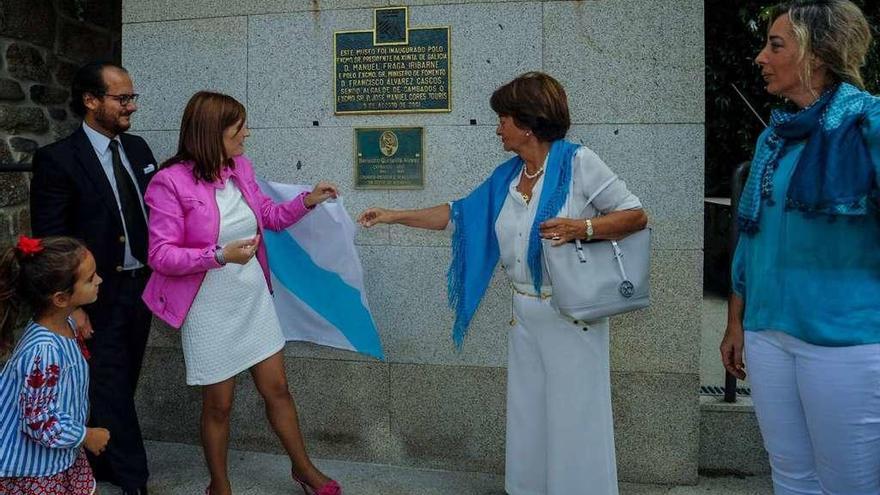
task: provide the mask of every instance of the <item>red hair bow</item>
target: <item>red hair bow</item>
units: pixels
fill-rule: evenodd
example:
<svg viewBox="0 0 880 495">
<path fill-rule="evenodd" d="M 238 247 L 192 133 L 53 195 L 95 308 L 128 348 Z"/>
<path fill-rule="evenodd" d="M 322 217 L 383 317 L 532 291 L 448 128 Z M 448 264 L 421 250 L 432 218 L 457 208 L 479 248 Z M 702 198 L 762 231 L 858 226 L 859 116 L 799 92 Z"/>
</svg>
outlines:
<svg viewBox="0 0 880 495">
<path fill-rule="evenodd" d="M 18 241 L 17 248 L 22 254 L 27 255 L 32 255 L 41 252 L 43 249 L 40 239 L 34 238 L 29 238 L 23 235 L 20 235 Z"/>
</svg>

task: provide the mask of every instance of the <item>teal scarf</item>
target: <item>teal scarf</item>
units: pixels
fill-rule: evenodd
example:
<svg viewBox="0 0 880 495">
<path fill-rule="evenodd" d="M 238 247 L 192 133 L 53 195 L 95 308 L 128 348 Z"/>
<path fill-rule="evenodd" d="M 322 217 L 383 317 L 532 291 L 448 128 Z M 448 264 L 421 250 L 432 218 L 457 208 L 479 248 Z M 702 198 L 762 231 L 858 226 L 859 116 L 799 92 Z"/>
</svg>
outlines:
<svg viewBox="0 0 880 495">
<path fill-rule="evenodd" d="M 456 348 L 461 349 L 470 322 L 489 284 L 500 256 L 500 251 L 495 231 L 495 223 L 507 197 L 510 184 L 521 172 L 524 160 L 516 156 L 498 166 L 486 180 L 466 197 L 452 203 L 450 218 L 456 224 L 452 242 L 452 260 L 447 274 L 449 306 L 456 312 L 452 335 Z M 571 162 L 580 145 L 563 140 L 558 140 L 552 143 L 546 165 L 538 210 L 530 234 L 527 261 L 536 292 L 540 292 L 542 282 L 541 241 L 539 234 L 539 226 L 542 222 L 555 216 L 562 208 L 568 195 L 572 169 Z"/>
<path fill-rule="evenodd" d="M 858 216 L 866 214 L 876 206 L 877 193 L 875 171 L 869 150 L 861 132 L 861 126 L 869 104 L 874 99 L 871 95 L 847 83 L 842 83 L 827 91 L 812 105 L 794 113 L 778 109 L 772 112 L 770 125 L 765 132 L 768 136 L 760 141 L 753 160 L 749 176 L 742 193 L 738 210 L 738 227 L 749 236 L 757 232 L 762 202 L 771 203 L 773 175 L 783 150 L 788 143 L 807 140 L 799 158 L 786 195 L 785 208 L 809 215 L 826 215 L 830 220 L 837 216 Z"/>
</svg>

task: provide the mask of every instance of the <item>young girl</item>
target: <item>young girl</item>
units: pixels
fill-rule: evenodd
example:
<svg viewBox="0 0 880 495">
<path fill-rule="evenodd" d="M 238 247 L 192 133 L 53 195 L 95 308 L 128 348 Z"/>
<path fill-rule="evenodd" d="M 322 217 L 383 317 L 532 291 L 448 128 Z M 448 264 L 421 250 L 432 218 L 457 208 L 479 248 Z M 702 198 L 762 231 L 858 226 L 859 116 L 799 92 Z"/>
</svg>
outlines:
<svg viewBox="0 0 880 495">
<path fill-rule="evenodd" d="M 96 483 L 82 447 L 99 456 L 106 446 L 110 435 L 106 429 L 86 427 L 88 408 L 88 369 L 85 350 L 71 315 L 78 307 L 95 301 L 101 279 L 95 272 L 95 259 L 82 243 L 69 237 L 52 237 L 33 239 L 21 236 L 16 246 L 8 248 L 0 254 L 0 348 L 8 349 L 12 341 L 12 330 L 17 318 L 18 309 L 24 304 L 34 313 L 0 375 L 0 493 L 7 495 L 55 494 L 86 495 L 95 493 Z"/>
</svg>

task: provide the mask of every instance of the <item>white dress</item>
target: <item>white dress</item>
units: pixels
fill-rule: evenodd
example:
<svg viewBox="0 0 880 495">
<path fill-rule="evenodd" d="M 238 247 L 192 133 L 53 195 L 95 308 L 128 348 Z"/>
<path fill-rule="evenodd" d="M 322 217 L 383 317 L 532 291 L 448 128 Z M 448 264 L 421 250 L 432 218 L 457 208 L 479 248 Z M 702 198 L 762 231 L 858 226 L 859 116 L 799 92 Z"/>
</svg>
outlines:
<svg viewBox="0 0 880 495">
<path fill-rule="evenodd" d="M 206 385 L 221 382 L 268 358 L 283 348 L 285 343 L 266 280 L 258 260 L 254 258 L 244 265 L 230 263 L 221 268 L 208 271 L 181 329 L 183 351 L 186 365 L 187 385 Z M 223 188 L 216 191 L 216 199 L 220 214 L 219 246 L 234 240 L 254 237 L 257 231 L 256 218 L 232 180 L 228 180 Z"/>
</svg>

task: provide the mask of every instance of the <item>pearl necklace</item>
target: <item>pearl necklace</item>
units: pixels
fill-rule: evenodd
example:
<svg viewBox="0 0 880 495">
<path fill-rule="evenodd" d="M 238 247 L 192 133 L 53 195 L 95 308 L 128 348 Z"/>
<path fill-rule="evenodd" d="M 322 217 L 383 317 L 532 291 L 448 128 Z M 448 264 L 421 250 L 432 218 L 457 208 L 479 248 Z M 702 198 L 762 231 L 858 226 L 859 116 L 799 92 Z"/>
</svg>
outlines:
<svg viewBox="0 0 880 495">
<path fill-rule="evenodd" d="M 534 174 L 529 174 L 526 166 L 524 163 L 523 168 L 523 175 L 528 179 L 534 179 L 544 172 L 544 168 L 543 164 Z"/>
</svg>

